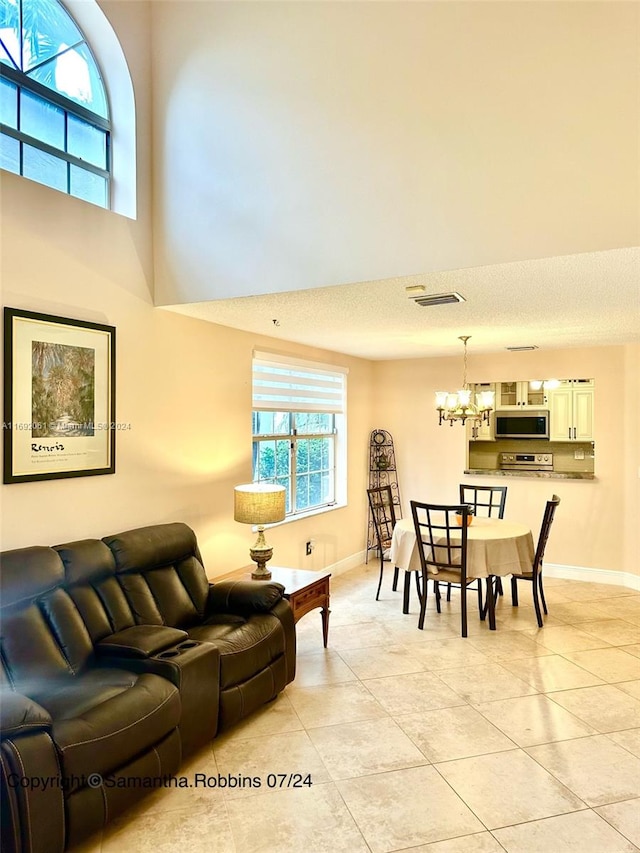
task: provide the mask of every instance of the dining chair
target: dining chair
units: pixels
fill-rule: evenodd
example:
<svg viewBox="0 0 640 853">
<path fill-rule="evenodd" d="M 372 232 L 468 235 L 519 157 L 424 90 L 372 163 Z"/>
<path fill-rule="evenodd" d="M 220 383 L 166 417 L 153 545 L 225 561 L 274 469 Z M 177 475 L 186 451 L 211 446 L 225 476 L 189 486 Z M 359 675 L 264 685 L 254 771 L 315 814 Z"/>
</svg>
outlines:
<svg viewBox="0 0 640 853">
<path fill-rule="evenodd" d="M 459 494 L 460 502 L 473 506 L 476 516 L 503 518 L 505 509 L 507 492 L 507 486 L 484 486 L 465 484 L 459 484 Z"/>
<path fill-rule="evenodd" d="M 427 606 L 428 590 L 428 580 L 434 581 L 436 605 L 437 613 L 441 612 L 440 595 L 437 587 L 441 582 L 461 586 L 461 636 L 467 638 L 467 588 L 477 580 L 467 576 L 467 544 L 468 540 L 467 521 L 469 511 L 467 505 L 439 505 L 411 501 L 411 508 L 422 572 L 422 588 L 420 614 L 418 625 L 419 629 L 423 630 Z M 484 618 L 481 583 L 478 579 L 478 603 L 481 619 Z M 487 583 L 487 595 L 492 596 L 492 585 Z M 460 518 L 461 524 L 456 519 L 457 514 Z M 494 610 L 490 607 L 489 614 Z"/>
<path fill-rule="evenodd" d="M 547 500 L 542 522 L 531 573 L 513 574 L 511 580 L 512 606 L 518 606 L 518 595 L 517 582 L 521 580 L 531 582 L 533 591 L 533 598 L 538 626 L 543 628 L 543 620 L 540 608 L 540 599 L 546 616 L 548 613 L 544 593 L 542 576 L 543 558 L 551 527 L 560 498 L 554 494 L 551 500 Z"/>
<path fill-rule="evenodd" d="M 389 485 L 366 489 L 374 525 L 380 558 L 380 570 L 378 586 L 375 599 L 378 600 L 381 587 L 384 569 L 384 563 L 389 561 L 389 550 L 391 546 L 392 536 L 396 521 L 396 517 L 392 489 Z M 395 566 L 393 585 L 393 589 L 397 590 L 398 574 L 399 570 Z"/>
<path fill-rule="evenodd" d="M 474 515 L 480 517 L 494 517 L 502 519 L 504 516 L 507 492 L 507 486 L 485 486 L 466 484 L 459 484 L 459 502 L 468 504 L 474 508 Z M 495 583 L 496 595 L 503 595 L 503 590 L 501 578 L 497 577 Z M 447 600 L 450 600 L 450 590 L 447 589 Z"/>
<path fill-rule="evenodd" d="M 395 509 L 393 501 L 393 492 L 390 485 L 367 489 L 367 493 L 374 522 L 380 555 L 380 573 L 376 597 L 378 601 L 384 570 L 384 562 L 388 562 L 393 532 L 396 522 Z M 403 613 L 409 613 L 409 607 L 411 575 L 414 575 L 419 600 L 421 595 L 418 571 L 406 568 L 404 577 L 403 592 Z M 397 590 L 398 582 L 399 568 L 394 565 L 393 591 Z"/>
</svg>

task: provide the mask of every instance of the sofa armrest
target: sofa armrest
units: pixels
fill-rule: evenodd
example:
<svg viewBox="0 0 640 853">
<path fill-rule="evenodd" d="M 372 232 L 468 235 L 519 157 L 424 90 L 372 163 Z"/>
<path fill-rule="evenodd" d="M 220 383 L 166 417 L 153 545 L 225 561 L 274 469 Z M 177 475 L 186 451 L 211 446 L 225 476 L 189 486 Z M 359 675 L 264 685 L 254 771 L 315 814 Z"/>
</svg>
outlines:
<svg viewBox="0 0 640 853">
<path fill-rule="evenodd" d="M 65 845 L 65 822 L 63 780 L 54 744 L 49 733 L 43 730 L 51 721 L 46 722 L 47 712 L 27 697 L 15 693 L 16 699 L 8 698 L 9 691 L 2 690 L 2 723 L 13 727 L 13 735 L 3 729 L 0 745 L 0 849 L 5 853 L 62 853 Z"/>
<path fill-rule="evenodd" d="M 161 625 L 139 625 L 130 627 L 106 637 L 97 643 L 95 648 L 98 654 L 114 657 L 145 659 L 154 655 L 187 639 L 188 635 L 185 631 Z"/>
<path fill-rule="evenodd" d="M 270 581 L 239 581 L 227 580 L 210 584 L 207 605 L 207 615 L 214 613 L 265 613 L 270 611 L 283 597 L 286 588 L 281 584 Z"/>
<path fill-rule="evenodd" d="M 50 731 L 52 723 L 52 719 L 48 712 L 32 699 L 28 697 L 10 690 L 1 690 L 0 695 L 0 739 L 8 738 L 39 731 Z"/>
</svg>

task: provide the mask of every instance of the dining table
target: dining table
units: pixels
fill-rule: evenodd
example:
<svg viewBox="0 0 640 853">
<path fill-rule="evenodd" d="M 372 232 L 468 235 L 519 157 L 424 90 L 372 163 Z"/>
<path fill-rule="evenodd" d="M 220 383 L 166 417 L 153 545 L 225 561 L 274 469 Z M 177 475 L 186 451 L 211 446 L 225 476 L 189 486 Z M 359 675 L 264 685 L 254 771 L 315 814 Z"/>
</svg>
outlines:
<svg viewBox="0 0 640 853">
<path fill-rule="evenodd" d="M 473 516 L 471 524 L 467 528 L 467 578 L 491 581 L 495 577 L 503 577 L 514 574 L 531 574 L 534 557 L 534 546 L 532 530 L 525 524 L 505 519 Z M 404 518 L 397 521 L 393 531 L 389 557 L 393 566 L 406 572 L 422 572 L 413 518 Z M 451 533 L 452 540 L 461 539 L 461 531 L 454 528 Z M 495 612 L 490 612 L 490 625 L 495 626 Z M 488 599 L 488 606 L 494 608 L 494 598 L 492 594 Z M 437 575 L 437 570 L 431 566 L 431 571 Z"/>
</svg>

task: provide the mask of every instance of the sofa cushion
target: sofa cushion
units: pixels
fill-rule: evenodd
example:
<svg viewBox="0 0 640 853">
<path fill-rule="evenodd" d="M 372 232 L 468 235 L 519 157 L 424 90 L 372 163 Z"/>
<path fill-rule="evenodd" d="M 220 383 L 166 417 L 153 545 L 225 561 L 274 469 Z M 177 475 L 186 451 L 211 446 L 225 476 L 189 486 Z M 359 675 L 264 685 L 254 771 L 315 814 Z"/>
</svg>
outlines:
<svg viewBox="0 0 640 853">
<path fill-rule="evenodd" d="M 137 624 L 162 624 L 183 628 L 201 621 L 204 616 L 208 597 L 208 581 L 202 563 L 195 535 L 192 529 L 178 522 L 136 529 L 103 538 L 114 555 L 118 577 L 134 613 Z"/>
<path fill-rule="evenodd" d="M 64 568 L 59 556 L 53 549 L 41 546 L 34 546 L 26 548 L 2 552 L 2 571 L 0 575 L 0 605 L 4 611 L 17 605 L 23 606 L 61 585 L 64 579 Z"/>
<path fill-rule="evenodd" d="M 193 623 L 198 621 L 198 613 L 174 566 L 169 566 L 144 571 L 123 573 L 119 575 L 119 580 L 138 624 L 166 625 L 173 627 L 182 627 L 184 623 Z"/>
<path fill-rule="evenodd" d="M 74 672 L 80 672 L 92 660 L 94 653 L 92 641 L 87 629 L 75 604 L 66 591 L 62 589 L 57 589 L 52 593 L 46 596 L 39 601 L 40 610 L 64 657 Z"/>
<path fill-rule="evenodd" d="M 2 612 L 2 654 L 12 686 L 19 692 L 30 696 L 38 701 L 41 694 L 46 695 L 51 680 L 74 674 L 73 670 L 63 654 L 40 608 L 37 603 L 32 603 L 21 609 L 9 609 L 9 612 Z"/>
<path fill-rule="evenodd" d="M 155 744 L 179 724 L 181 707 L 178 689 L 163 677 L 150 674 L 137 674 L 113 668 L 96 667 L 84 674 L 52 684 L 48 694 L 43 700 L 43 706 L 53 718 L 52 736 L 60 754 L 63 773 L 70 781 L 70 790 L 77 789 L 90 774 L 107 775 Z"/>
<path fill-rule="evenodd" d="M 100 539 L 85 539 L 55 546 L 55 550 L 59 555 L 65 567 L 65 578 L 67 585 L 74 585 L 80 583 L 95 583 L 107 577 L 115 575 L 116 568 L 112 552 Z"/>
<path fill-rule="evenodd" d="M 116 578 L 116 568 L 113 554 L 103 541 L 95 539 L 85 539 L 55 546 L 55 551 L 59 554 L 64 566 L 66 588 L 81 616 L 91 639 L 94 643 L 108 635 L 132 626 L 135 621 L 133 613 Z"/>
<path fill-rule="evenodd" d="M 118 571 L 128 571 L 173 564 L 193 555 L 200 557 L 195 532 L 185 524 L 180 522 L 154 525 L 127 531 L 102 538 L 114 555 Z"/>
<path fill-rule="evenodd" d="M 281 621 L 275 617 L 264 613 L 246 618 L 225 614 L 218 614 L 209 618 L 205 624 L 188 629 L 188 634 L 193 639 L 212 643 L 220 650 L 220 689 L 224 690 L 247 680 L 285 653 L 285 634 Z"/>
</svg>

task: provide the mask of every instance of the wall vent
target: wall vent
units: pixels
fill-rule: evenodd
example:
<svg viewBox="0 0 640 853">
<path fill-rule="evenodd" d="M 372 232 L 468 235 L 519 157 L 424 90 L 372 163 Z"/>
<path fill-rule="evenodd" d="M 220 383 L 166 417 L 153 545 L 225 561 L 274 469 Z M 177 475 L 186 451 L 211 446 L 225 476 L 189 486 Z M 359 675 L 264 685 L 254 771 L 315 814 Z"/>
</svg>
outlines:
<svg viewBox="0 0 640 853">
<path fill-rule="evenodd" d="M 431 295 L 424 294 L 413 296 L 412 294 L 410 297 L 414 302 L 422 307 L 426 307 L 436 305 L 448 304 L 465 302 L 466 301 L 463 296 L 456 292 L 447 292 L 449 293 L 429 294 Z"/>
<path fill-rule="evenodd" d="M 540 348 L 536 345 L 524 345 L 522 346 L 513 346 L 509 347 L 509 346 L 505 348 L 507 351 L 514 352 L 531 351 Z"/>
</svg>

